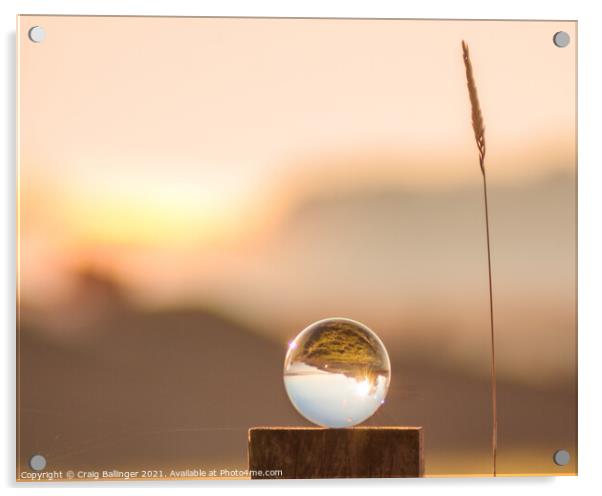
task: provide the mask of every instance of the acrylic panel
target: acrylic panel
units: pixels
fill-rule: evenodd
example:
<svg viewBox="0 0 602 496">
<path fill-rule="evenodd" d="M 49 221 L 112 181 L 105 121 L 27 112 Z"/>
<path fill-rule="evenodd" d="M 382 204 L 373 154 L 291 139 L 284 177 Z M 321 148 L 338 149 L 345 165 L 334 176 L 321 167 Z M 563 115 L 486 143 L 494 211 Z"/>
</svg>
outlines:
<svg viewBox="0 0 602 496">
<path fill-rule="evenodd" d="M 402 472 L 371 471 L 381 477 L 407 475 L 404 439 L 387 447 L 381 429 L 421 428 L 416 457 L 419 476 L 563 475 L 577 473 L 576 252 L 576 21 L 503 21 L 39 16 L 18 16 L 18 195 L 17 480 L 77 480 L 295 477 L 274 461 L 269 474 L 250 471 L 260 441 L 248 430 L 259 427 L 285 428 L 290 443 L 306 431 L 318 436 L 350 436 L 347 448 L 304 445 L 302 459 L 337 458 L 341 476 L 354 477 L 354 444 L 365 433 L 383 457 L 360 462 L 395 465 Z M 324 467 L 310 466 L 307 473 L 320 474 Z"/>
</svg>

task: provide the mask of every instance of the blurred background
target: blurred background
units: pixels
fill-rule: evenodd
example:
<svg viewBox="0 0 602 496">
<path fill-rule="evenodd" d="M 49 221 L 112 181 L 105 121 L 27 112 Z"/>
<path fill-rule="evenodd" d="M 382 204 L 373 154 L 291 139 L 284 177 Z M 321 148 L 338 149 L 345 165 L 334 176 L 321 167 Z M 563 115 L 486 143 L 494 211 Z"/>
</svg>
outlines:
<svg viewBox="0 0 602 496">
<path fill-rule="evenodd" d="M 246 468 L 247 428 L 264 425 L 309 425 L 289 404 L 281 379 L 287 343 L 309 323 L 335 315 L 364 322 L 382 338 L 391 357 L 392 379 L 387 401 L 367 425 L 423 425 L 427 476 L 490 474 L 490 331 L 482 183 L 471 125 L 460 40 L 469 42 L 486 128 L 498 373 L 499 431 L 498 474 L 576 473 L 576 249 L 575 25 L 558 22 L 397 21 L 59 17 L 22 16 L 19 20 L 19 133 L 18 458 L 22 468 L 34 452 L 46 455 L 49 469 L 117 470 L 208 468 Z M 41 44 L 29 43 L 26 30 L 43 23 L 48 38 Z M 568 449 L 573 458 L 567 467 L 554 466 L 551 455 L 558 449 Z M 568 31 L 574 42 L 563 50 L 550 41 L 558 30 Z"/>
</svg>

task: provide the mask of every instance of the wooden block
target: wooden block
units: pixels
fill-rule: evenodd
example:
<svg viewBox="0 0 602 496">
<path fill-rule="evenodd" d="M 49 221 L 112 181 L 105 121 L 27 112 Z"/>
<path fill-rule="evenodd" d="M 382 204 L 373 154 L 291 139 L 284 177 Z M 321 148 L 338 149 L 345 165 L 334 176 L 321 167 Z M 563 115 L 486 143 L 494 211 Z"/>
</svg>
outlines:
<svg viewBox="0 0 602 496">
<path fill-rule="evenodd" d="M 295 479 L 318 478 L 368 478 L 421 477 L 424 471 L 423 452 L 423 432 L 421 427 L 361 427 L 337 429 L 282 427 L 258 427 L 249 429 L 249 444 L 248 453 L 251 478 L 278 478 Z M 282 470 L 282 475 L 265 475 L 266 471 Z"/>
</svg>

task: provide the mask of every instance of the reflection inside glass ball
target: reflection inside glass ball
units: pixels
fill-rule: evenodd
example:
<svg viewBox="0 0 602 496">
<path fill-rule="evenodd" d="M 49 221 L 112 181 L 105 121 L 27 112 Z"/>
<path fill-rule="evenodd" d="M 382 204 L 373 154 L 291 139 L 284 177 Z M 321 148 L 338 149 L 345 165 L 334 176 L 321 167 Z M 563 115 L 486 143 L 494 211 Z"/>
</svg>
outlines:
<svg viewBox="0 0 602 496">
<path fill-rule="evenodd" d="M 289 345 L 284 366 L 284 383 L 289 398 L 295 407 L 305 418 L 318 425 L 335 428 L 349 427 L 360 423 L 374 414 L 384 401 L 390 381 L 390 361 L 385 347 L 376 334 L 363 324 L 349 319 L 339 318 L 332 318 L 319 321 L 304 329 Z"/>
</svg>

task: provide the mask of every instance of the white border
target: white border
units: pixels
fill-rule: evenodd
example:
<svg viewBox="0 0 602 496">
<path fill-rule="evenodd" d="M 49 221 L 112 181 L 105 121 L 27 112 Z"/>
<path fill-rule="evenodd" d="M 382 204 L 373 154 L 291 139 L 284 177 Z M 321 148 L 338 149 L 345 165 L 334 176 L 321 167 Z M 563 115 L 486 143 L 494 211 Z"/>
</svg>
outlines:
<svg viewBox="0 0 602 496">
<path fill-rule="evenodd" d="M 458 495 L 490 493 L 502 494 L 521 489 L 548 495 L 587 494 L 602 487 L 598 477 L 601 446 L 600 425 L 602 421 L 600 390 L 602 339 L 601 299 L 597 291 L 601 279 L 602 239 L 600 235 L 602 196 L 598 191 L 602 182 L 602 161 L 600 131 L 602 81 L 600 68 L 601 20 L 595 1 L 577 0 L 556 1 L 500 0 L 496 1 L 450 0 L 408 2 L 387 0 L 213 0 L 209 1 L 179 0 L 72 0 L 22 1 L 2 0 L 0 4 L 3 42 L 0 83 L 2 87 L 3 115 L 0 121 L 3 159 L 0 221 L 3 241 L 0 245 L 2 282 L 0 286 L 4 337 L 1 390 L 2 444 L 0 451 L 1 484 L 11 493 L 17 490 L 32 491 L 31 486 L 14 484 L 14 354 L 15 304 L 14 193 L 15 175 L 14 70 L 7 70 L 14 62 L 15 14 L 79 14 L 327 17 L 390 17 L 397 18 L 550 19 L 579 21 L 579 350 L 579 476 L 552 478 L 442 479 L 390 481 L 276 481 L 256 482 L 218 481 L 166 483 L 104 483 L 100 485 L 85 485 L 86 491 L 103 495 L 109 487 L 114 494 L 160 493 L 176 490 L 206 491 L 239 489 L 258 494 L 269 492 L 343 491 L 358 494 L 374 490 L 400 494 L 405 491 L 438 494 Z M 35 494 L 58 494 L 81 492 L 82 486 L 78 484 L 63 486 L 37 484 Z"/>
</svg>

